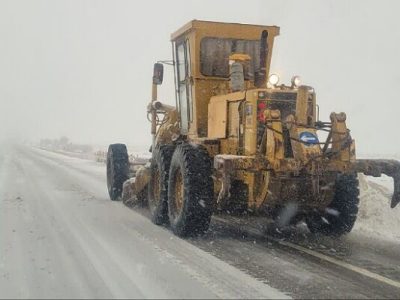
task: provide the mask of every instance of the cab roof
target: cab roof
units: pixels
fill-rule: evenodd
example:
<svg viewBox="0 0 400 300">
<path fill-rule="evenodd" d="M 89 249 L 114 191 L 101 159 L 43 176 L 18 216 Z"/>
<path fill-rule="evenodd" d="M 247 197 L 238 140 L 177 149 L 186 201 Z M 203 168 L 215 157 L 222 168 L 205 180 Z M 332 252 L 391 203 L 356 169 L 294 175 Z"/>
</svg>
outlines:
<svg viewBox="0 0 400 300">
<path fill-rule="evenodd" d="M 274 36 L 279 35 L 279 26 L 268 26 L 248 24 L 234 23 L 215 22 L 209 21 L 196 20 L 192 20 L 183 26 L 171 35 L 172 42 L 181 36 L 190 32 L 191 31 L 199 29 L 204 32 L 210 35 L 218 36 L 218 33 L 222 31 L 243 31 L 244 36 L 246 31 L 253 32 L 255 31 L 260 32 L 266 30 L 274 35 Z"/>
</svg>

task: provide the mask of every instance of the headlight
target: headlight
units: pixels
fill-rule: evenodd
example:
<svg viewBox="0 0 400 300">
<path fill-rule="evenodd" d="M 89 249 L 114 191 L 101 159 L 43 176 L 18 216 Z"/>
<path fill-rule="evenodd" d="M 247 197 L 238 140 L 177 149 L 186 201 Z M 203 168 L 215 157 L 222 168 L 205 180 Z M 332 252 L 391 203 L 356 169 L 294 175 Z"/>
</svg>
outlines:
<svg viewBox="0 0 400 300">
<path fill-rule="evenodd" d="M 291 80 L 292 87 L 299 87 L 301 83 L 300 77 L 298 76 L 293 76 Z"/>
<path fill-rule="evenodd" d="M 278 84 L 279 80 L 279 76 L 276 74 L 271 74 L 269 77 L 268 82 L 272 85 L 274 86 Z"/>
</svg>

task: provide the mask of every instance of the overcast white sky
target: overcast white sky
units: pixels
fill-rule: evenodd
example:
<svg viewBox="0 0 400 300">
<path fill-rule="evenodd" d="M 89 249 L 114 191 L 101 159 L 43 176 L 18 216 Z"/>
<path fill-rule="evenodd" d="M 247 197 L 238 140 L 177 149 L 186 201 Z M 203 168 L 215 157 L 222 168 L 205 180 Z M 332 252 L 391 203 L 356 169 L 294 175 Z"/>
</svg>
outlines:
<svg viewBox="0 0 400 300">
<path fill-rule="evenodd" d="M 272 71 L 278 72 L 287 83 L 293 74 L 300 75 L 304 83 L 315 87 L 321 111 L 321 118 L 328 120 L 330 111 L 345 111 L 348 116 L 348 124 L 356 141 L 358 152 L 369 153 L 400 153 L 399 123 L 400 99 L 398 88 L 400 80 L 400 1 L 271 1 L 261 0 L 231 1 L 187 1 L 63 1 L 59 0 L 41 1 L 12 1 L 0 0 L 0 139 L 12 137 L 35 139 L 67 135 L 72 141 L 105 144 L 116 141 L 143 145 L 150 143 L 149 125 L 146 119 L 146 105 L 150 98 L 152 66 L 155 60 L 171 58 L 170 34 L 191 19 L 276 25 L 281 26 L 281 34 L 277 39 L 273 54 Z M 167 70 L 165 83 L 159 96 L 163 100 L 173 104 L 172 73 Z"/>
</svg>

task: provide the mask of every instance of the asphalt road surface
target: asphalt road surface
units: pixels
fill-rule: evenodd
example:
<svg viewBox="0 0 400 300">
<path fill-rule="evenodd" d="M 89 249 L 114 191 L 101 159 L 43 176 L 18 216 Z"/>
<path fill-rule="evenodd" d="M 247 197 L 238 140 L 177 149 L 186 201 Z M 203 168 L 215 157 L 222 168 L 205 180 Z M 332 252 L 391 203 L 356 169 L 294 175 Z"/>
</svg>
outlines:
<svg viewBox="0 0 400 300">
<path fill-rule="evenodd" d="M 238 298 L 400 298 L 399 242 L 369 238 L 355 232 L 339 240 L 310 235 L 303 226 L 280 233 L 267 229 L 263 219 L 242 219 L 231 217 L 214 216 L 210 230 L 204 237 L 185 240 L 177 238 L 166 228 L 156 226 L 151 223 L 145 209 L 131 209 L 118 202 L 110 201 L 106 190 L 105 168 L 104 164 L 22 146 L 2 146 L 0 152 L 0 298 Z"/>
</svg>

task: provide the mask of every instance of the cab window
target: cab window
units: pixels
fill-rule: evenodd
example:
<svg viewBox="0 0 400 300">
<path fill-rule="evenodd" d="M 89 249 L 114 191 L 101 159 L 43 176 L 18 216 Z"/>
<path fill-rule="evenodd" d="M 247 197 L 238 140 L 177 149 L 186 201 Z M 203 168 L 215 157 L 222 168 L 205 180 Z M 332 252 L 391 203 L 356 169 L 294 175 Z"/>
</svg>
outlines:
<svg viewBox="0 0 400 300">
<path fill-rule="evenodd" d="M 181 134 L 187 134 L 189 127 L 189 122 L 192 118 L 192 99 L 191 95 L 190 72 L 190 55 L 189 44 L 187 40 L 181 42 L 176 44 L 176 62 L 177 84 L 177 94 L 180 117 L 181 129 Z"/>
<path fill-rule="evenodd" d="M 236 53 L 241 53 L 249 55 L 251 58 L 248 74 L 245 74 L 245 78 L 250 80 L 254 78 L 254 74 L 260 63 L 260 40 L 249 40 L 225 38 L 206 37 L 201 40 L 200 51 L 200 67 L 201 73 L 205 76 L 221 77 L 225 78 L 229 77 L 229 55 Z"/>
</svg>

